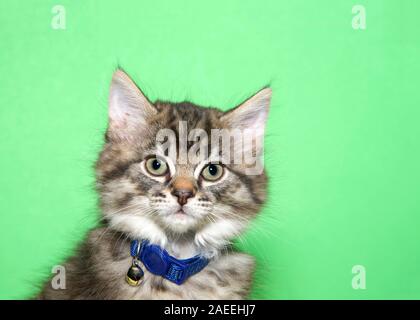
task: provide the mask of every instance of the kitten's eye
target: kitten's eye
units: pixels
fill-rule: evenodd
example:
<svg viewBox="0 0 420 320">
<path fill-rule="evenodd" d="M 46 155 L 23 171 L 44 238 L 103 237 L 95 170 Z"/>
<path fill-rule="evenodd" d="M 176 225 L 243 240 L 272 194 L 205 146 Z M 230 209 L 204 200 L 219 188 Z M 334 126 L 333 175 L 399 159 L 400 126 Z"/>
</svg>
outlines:
<svg viewBox="0 0 420 320">
<path fill-rule="evenodd" d="M 166 174 L 168 170 L 168 167 L 165 161 L 162 160 L 155 157 L 152 157 L 148 159 L 147 158 L 145 166 L 148 172 L 153 175 L 156 176 L 161 176 Z"/>
<path fill-rule="evenodd" d="M 223 166 L 218 164 L 209 164 L 202 170 L 201 174 L 204 179 L 210 181 L 215 181 L 221 178 L 223 174 Z"/>
</svg>

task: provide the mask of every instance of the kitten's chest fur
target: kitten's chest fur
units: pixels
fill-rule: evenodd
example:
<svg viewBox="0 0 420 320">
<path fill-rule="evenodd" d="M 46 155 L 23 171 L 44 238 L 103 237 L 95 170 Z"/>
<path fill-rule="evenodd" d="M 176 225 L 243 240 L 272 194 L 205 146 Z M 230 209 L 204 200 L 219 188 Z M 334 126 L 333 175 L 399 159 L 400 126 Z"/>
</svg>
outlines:
<svg viewBox="0 0 420 320">
<path fill-rule="evenodd" d="M 48 281 L 39 297 L 47 299 L 243 299 L 247 298 L 251 286 L 254 263 L 252 257 L 241 253 L 233 252 L 225 253 L 214 259 L 200 272 L 187 279 L 181 286 L 160 277 L 152 274 L 143 267 L 144 273 L 143 280 L 139 286 L 131 286 L 125 282 L 126 273 L 132 262 L 130 255 L 129 241 L 126 236 L 103 228 L 99 228 L 90 232 L 85 242 L 79 250 L 78 254 L 68 260 L 65 265 L 66 271 L 66 289 L 54 290 Z"/>
</svg>

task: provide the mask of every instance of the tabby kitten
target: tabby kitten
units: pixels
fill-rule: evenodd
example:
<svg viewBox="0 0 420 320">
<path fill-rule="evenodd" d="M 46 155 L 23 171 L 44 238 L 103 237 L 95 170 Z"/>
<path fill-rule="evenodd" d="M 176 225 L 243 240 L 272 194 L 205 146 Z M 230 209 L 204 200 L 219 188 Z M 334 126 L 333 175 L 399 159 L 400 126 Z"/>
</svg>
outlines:
<svg viewBox="0 0 420 320">
<path fill-rule="evenodd" d="M 97 185 L 103 217 L 101 225 L 90 231 L 77 253 L 63 264 L 66 271 L 66 289 L 55 289 L 49 280 L 37 298 L 44 299 L 244 299 L 249 294 L 255 262 L 251 256 L 234 251 L 230 246 L 231 240 L 242 232 L 252 218 L 256 216 L 265 200 L 267 179 L 263 170 L 256 174 L 247 174 L 248 163 L 209 159 L 214 155 L 220 156 L 221 152 L 207 141 L 208 158 L 198 163 L 180 161 L 179 155 L 172 159 L 156 140 L 160 129 L 170 129 L 178 139 L 170 143 L 179 152 L 181 145 L 181 122 L 187 129 L 187 134 L 194 129 L 201 129 L 211 137 L 211 129 L 240 129 L 255 133 L 255 142 L 247 144 L 244 139 L 243 149 L 251 150 L 253 155 L 261 159 L 263 135 L 271 97 L 271 89 L 265 88 L 232 110 L 224 112 L 214 108 L 199 107 L 189 102 L 173 103 L 158 101 L 152 104 L 129 77 L 122 70 L 117 70 L 113 76 L 110 90 L 109 109 L 109 124 L 106 134 L 106 141 L 96 165 Z M 205 262 L 205 267 L 189 277 L 180 285 L 160 275 L 150 272 L 141 259 L 135 259 L 136 265 L 130 252 L 130 244 L 134 240 L 141 240 L 160 248 L 176 259 L 185 259 L 197 256 Z M 127 283 L 127 272 L 133 265 L 140 274 L 139 285 Z M 192 142 L 187 142 L 187 149 L 192 148 Z M 220 149 L 219 141 L 215 145 Z"/>
</svg>

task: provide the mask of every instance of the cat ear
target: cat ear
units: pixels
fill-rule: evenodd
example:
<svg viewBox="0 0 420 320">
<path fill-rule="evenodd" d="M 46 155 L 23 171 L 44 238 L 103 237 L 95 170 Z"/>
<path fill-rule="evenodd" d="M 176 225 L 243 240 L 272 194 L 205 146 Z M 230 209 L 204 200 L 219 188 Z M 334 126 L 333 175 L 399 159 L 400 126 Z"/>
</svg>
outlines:
<svg viewBox="0 0 420 320">
<path fill-rule="evenodd" d="M 132 137 L 142 129 L 146 128 L 147 124 L 147 119 L 151 116 L 157 113 L 156 109 L 149 101 L 128 75 L 121 70 L 117 70 L 113 75 L 110 89 L 109 102 L 109 122 L 108 135 L 110 138 L 126 140 Z"/>
<path fill-rule="evenodd" d="M 261 149 L 263 141 L 266 122 L 268 115 L 272 91 L 270 88 L 264 88 L 235 108 L 226 112 L 220 119 L 231 129 L 240 129 L 244 135 L 251 134 L 257 141 L 257 149 Z M 256 150 L 258 154 L 260 150 Z"/>
</svg>

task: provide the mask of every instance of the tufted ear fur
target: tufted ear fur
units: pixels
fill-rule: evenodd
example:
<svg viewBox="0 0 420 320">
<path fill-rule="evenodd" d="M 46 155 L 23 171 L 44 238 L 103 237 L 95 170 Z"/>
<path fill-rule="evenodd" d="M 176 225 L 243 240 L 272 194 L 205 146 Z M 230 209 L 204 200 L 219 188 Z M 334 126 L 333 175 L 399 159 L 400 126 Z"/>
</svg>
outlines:
<svg viewBox="0 0 420 320">
<path fill-rule="evenodd" d="M 240 150 L 244 156 L 249 155 L 255 159 L 259 157 L 262 154 L 266 122 L 268 115 L 272 91 L 270 88 L 264 88 L 235 108 L 226 112 L 221 118 L 227 127 L 233 130 L 237 129 L 241 130 L 243 138 L 243 146 Z"/>
<path fill-rule="evenodd" d="M 107 135 L 112 140 L 129 140 L 136 135 L 139 131 L 147 126 L 147 118 L 157 113 L 156 109 L 149 101 L 128 75 L 121 70 L 117 70 L 113 75 L 110 89 L 109 102 L 109 125 Z"/>
</svg>

